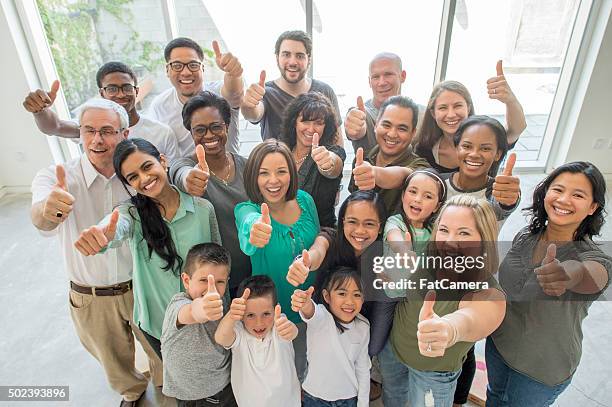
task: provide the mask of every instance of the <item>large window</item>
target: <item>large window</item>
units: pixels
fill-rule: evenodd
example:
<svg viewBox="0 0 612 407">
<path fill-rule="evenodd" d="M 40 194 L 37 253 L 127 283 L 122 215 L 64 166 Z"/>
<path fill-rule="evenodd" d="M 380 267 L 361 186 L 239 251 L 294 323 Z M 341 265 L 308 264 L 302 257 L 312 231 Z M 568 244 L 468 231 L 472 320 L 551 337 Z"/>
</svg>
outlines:
<svg viewBox="0 0 612 407">
<path fill-rule="evenodd" d="M 496 74 L 496 60 L 502 59 L 506 78 L 524 109 L 528 126 L 515 148 L 519 161 L 534 161 L 547 152 L 540 151 L 568 45 L 580 0 L 458 0 L 456 4 L 446 78 L 460 81 L 470 90 L 477 113 L 495 116 L 504 123 L 505 104 L 488 98 L 486 80 Z"/>
</svg>

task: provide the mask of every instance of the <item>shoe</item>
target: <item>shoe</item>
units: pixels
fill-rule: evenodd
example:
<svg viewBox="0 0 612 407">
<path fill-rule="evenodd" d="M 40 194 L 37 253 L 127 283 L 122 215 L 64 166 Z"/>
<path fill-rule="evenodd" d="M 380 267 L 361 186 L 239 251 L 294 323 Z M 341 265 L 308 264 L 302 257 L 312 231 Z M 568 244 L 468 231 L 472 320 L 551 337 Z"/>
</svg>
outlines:
<svg viewBox="0 0 612 407">
<path fill-rule="evenodd" d="M 137 407 L 139 402 L 142 398 L 144 395 L 144 391 L 137 400 L 131 401 L 122 400 L 120 404 L 120 407 Z"/>
<path fill-rule="evenodd" d="M 376 400 L 380 398 L 382 394 L 382 387 L 381 383 L 375 382 L 377 381 L 370 380 L 370 385 L 369 400 L 372 401 Z"/>
</svg>

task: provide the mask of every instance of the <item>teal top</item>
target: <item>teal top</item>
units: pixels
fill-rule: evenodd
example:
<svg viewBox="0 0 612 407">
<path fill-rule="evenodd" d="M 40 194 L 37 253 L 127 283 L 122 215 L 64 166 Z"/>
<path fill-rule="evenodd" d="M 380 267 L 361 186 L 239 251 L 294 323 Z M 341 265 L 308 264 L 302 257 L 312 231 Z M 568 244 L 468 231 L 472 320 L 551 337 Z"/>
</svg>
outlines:
<svg viewBox="0 0 612 407">
<path fill-rule="evenodd" d="M 412 243 L 413 245 L 413 250 L 418 254 L 424 254 L 431 237 L 431 231 L 426 228 L 416 228 L 410 225 L 413 239 Z M 404 234 L 408 231 L 407 227 L 401 214 L 396 214 L 388 218 L 384 228 L 384 233 L 383 237 L 385 242 L 387 239 L 387 235 L 391 230 L 396 229 L 400 230 Z"/>
<path fill-rule="evenodd" d="M 258 248 L 250 244 L 249 239 L 252 225 L 260 219 L 261 215 L 260 205 L 250 201 L 239 203 L 234 210 L 239 241 L 241 250 L 247 255 L 251 257 L 252 275 L 268 275 L 275 283 L 279 302 L 288 319 L 296 323 L 302 322 L 299 314 L 292 311 L 290 298 L 296 288 L 289 283 L 286 278 L 289 268 L 296 256 L 300 255 L 304 249 L 310 249 L 320 229 L 316 207 L 313 199 L 306 191 L 298 190 L 296 197 L 301 213 L 297 221 L 291 225 L 280 224 L 271 217 L 272 234 L 269 242 L 264 248 Z M 306 281 L 300 288 L 305 290 L 314 283 L 314 275 L 311 273 Z"/>
<path fill-rule="evenodd" d="M 174 295 L 184 290 L 180 277 L 170 270 L 162 270 L 166 263 L 154 250 L 149 257 L 149 248 L 143 236 L 141 220 L 135 207 L 130 201 L 119 206 L 120 214 L 114 240 L 109 243 L 109 247 L 116 247 L 121 245 L 124 240 L 128 239 L 133 261 L 134 320 L 140 328 L 155 338 L 161 338 L 162 328 L 166 308 Z M 171 221 L 164 220 L 170 231 L 178 254 L 183 260 L 183 266 L 190 248 L 199 243 L 212 242 L 221 244 L 221 240 L 216 217 L 212 204 L 206 199 L 191 196 L 179 190 L 179 207 L 174 217 Z M 100 222 L 100 226 L 108 224 L 110 214 Z"/>
</svg>

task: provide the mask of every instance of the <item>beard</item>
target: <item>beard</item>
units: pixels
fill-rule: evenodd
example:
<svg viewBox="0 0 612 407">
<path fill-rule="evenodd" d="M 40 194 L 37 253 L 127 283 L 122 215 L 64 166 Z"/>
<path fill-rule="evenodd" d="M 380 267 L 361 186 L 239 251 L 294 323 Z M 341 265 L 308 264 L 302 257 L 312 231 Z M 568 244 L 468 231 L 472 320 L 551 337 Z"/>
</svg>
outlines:
<svg viewBox="0 0 612 407">
<path fill-rule="evenodd" d="M 289 83 L 298 83 L 304 79 L 306 75 L 307 71 L 308 68 L 307 68 L 303 70 L 299 71 L 298 77 L 296 79 L 292 79 L 287 76 L 287 72 L 286 69 L 279 67 L 280 72 L 283 79 Z"/>
</svg>

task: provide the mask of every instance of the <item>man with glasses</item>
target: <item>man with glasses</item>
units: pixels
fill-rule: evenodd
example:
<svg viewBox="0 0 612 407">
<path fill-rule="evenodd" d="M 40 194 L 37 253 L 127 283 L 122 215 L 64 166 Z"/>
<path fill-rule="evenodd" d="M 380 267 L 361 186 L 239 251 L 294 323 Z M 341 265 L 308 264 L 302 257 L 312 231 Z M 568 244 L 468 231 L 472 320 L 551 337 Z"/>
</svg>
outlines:
<svg viewBox="0 0 612 407">
<path fill-rule="evenodd" d="M 32 200 L 31 217 L 33 225 L 45 236 L 57 235 L 70 281 L 69 306 L 75 329 L 82 344 L 102 365 L 111 388 L 122 395 L 121 407 L 133 407 L 147 388 L 147 378 L 136 370 L 134 363 L 135 355 L 134 334 L 150 357 L 155 354 L 141 332 L 133 325 L 132 260 L 128 244 L 95 256 L 82 256 L 73 246 L 81 231 L 97 223 L 120 203 L 130 197 L 115 172 L 113 166 L 113 156 L 116 145 L 127 137 L 128 115 L 124 108 L 112 101 L 101 99 L 92 99 L 83 105 L 79 119 L 80 124 L 79 131 L 85 154 L 62 165 L 52 166 L 38 171 L 32 183 Z"/>
<path fill-rule="evenodd" d="M 203 90 L 210 91 L 225 98 L 231 106 L 231 122 L 228 133 L 227 152 L 239 154 L 238 128 L 239 116 L 239 108 L 242 100 L 243 92 L 242 67 L 237 58 L 230 53 L 222 54 L 216 41 L 212 41 L 217 66 L 225 73 L 223 81 L 204 82 L 203 50 L 196 42 L 188 38 L 181 37 L 172 40 L 166 46 L 164 52 L 166 63 L 166 73 L 173 87 L 156 96 L 151 105 L 149 111 L 150 115 L 160 121 L 169 125 L 178 137 L 179 150 L 181 157 L 192 156 L 195 152 L 195 146 L 190 133 L 183 125 L 182 110 L 185 103 L 191 98 Z"/>
<path fill-rule="evenodd" d="M 265 82 L 266 75 L 265 70 L 261 72 L 259 83 L 252 84 L 246 91 L 241 110 L 246 120 L 260 124 L 262 140 L 280 137 L 281 123 L 284 111 L 287 105 L 299 95 L 309 92 L 319 92 L 329 99 L 336 112 L 338 129 L 336 144 L 342 145 L 342 123 L 337 98 L 332 88 L 326 83 L 307 77 L 312 55 L 312 41 L 308 34 L 301 30 L 283 32 L 277 40 L 275 46 L 275 53 L 280 77 L 272 81 Z"/>
<path fill-rule="evenodd" d="M 102 98 L 111 100 L 124 107 L 128 114 L 129 120 L 129 137 L 138 137 L 149 141 L 157 147 L 159 151 L 165 155 L 170 162 L 179 157 L 177 137 L 170 127 L 158 121 L 139 114 L 136 108 L 136 98 L 138 94 L 137 79 L 135 74 L 131 68 L 120 62 L 108 62 L 99 69 L 96 75 L 96 79 L 100 94 Z M 40 89 L 30 93 L 23 103 L 24 107 L 33 114 L 39 130 L 48 135 L 54 135 L 66 138 L 79 138 L 79 132 L 78 125 L 74 121 L 60 120 L 56 113 L 49 108 L 55 100 L 59 86 L 59 82 L 55 81 L 49 93 Z"/>
</svg>

